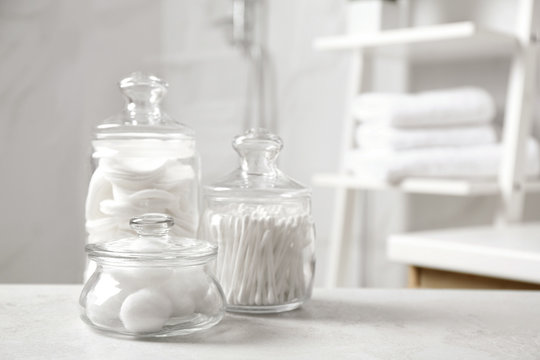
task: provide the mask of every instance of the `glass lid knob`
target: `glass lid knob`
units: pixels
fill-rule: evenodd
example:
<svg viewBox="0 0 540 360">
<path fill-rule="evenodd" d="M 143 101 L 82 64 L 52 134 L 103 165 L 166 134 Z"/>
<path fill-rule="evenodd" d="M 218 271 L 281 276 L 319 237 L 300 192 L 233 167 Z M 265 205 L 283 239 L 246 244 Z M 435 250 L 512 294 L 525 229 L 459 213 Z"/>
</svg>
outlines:
<svg viewBox="0 0 540 360">
<path fill-rule="evenodd" d="M 161 113 L 159 105 L 167 92 L 168 84 L 163 80 L 151 74 L 140 72 L 135 72 L 130 75 L 119 82 L 119 87 L 126 99 L 126 111 L 130 119 L 139 119 L 157 120 L 161 117 Z"/>
<path fill-rule="evenodd" d="M 133 230 L 137 232 L 140 237 L 145 236 L 154 236 L 158 237 L 162 236 L 167 235 L 169 231 L 174 225 L 174 221 L 172 217 L 165 214 L 157 213 L 150 213 L 135 217 L 130 220 L 130 225 Z"/>
<path fill-rule="evenodd" d="M 275 162 L 283 146 L 283 143 L 280 137 L 271 133 L 267 130 L 258 128 L 249 130 L 242 135 L 236 137 L 233 142 L 233 147 L 241 157 L 241 169 L 243 173 L 251 175 L 261 175 L 274 176 L 277 170 Z"/>
</svg>

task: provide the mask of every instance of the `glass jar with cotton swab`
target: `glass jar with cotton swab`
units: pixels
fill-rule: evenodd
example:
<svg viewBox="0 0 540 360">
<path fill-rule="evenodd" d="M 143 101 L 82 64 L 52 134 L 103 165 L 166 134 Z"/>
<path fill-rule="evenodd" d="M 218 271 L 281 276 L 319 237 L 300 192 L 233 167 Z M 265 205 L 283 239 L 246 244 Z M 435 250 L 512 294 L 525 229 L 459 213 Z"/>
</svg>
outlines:
<svg viewBox="0 0 540 360">
<path fill-rule="evenodd" d="M 271 313 L 291 310 L 300 307 L 311 295 L 315 265 L 314 246 L 315 230 L 311 212 L 311 190 L 285 175 L 276 165 L 276 160 L 283 146 L 282 140 L 277 136 L 263 129 L 253 129 L 234 139 L 233 146 L 241 158 L 240 167 L 227 176 L 204 189 L 204 210 L 200 220 L 198 237 L 215 243 L 219 246 L 215 267 L 215 274 L 225 293 L 228 311 L 251 313 Z"/>
</svg>

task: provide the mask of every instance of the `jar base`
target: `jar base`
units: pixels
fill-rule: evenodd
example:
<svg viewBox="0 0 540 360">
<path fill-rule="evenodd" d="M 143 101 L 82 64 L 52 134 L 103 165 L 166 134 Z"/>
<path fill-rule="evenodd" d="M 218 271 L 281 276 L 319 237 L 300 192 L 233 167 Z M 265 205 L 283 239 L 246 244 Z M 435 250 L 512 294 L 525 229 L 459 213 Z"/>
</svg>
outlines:
<svg viewBox="0 0 540 360">
<path fill-rule="evenodd" d="M 283 304 L 275 305 L 232 305 L 228 304 L 226 307 L 226 312 L 236 313 L 259 314 L 268 314 L 285 312 L 297 309 L 304 303 L 304 300 Z"/>
<path fill-rule="evenodd" d="M 208 329 L 219 323 L 223 319 L 223 314 L 213 316 L 209 316 L 200 314 L 187 321 L 172 325 L 167 325 L 158 331 L 146 333 L 140 333 L 130 332 L 123 328 L 104 327 L 91 322 L 85 315 L 81 315 L 82 320 L 86 323 L 93 329 L 101 333 L 111 336 L 125 338 L 150 338 L 169 337 L 187 335 Z"/>
</svg>

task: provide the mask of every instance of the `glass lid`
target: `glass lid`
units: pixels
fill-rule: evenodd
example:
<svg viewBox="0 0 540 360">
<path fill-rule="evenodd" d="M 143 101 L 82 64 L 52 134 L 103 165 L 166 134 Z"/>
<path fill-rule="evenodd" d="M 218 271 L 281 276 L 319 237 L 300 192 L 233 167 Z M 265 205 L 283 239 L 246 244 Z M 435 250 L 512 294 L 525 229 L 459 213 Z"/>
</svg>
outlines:
<svg viewBox="0 0 540 360">
<path fill-rule="evenodd" d="M 231 197 L 252 197 L 277 196 L 290 198 L 310 195 L 310 190 L 298 182 L 288 177 L 277 167 L 276 160 L 283 147 L 283 143 L 280 137 L 264 129 L 250 129 L 242 135 L 235 137 L 233 147 L 240 157 L 240 167 L 222 179 L 205 188 L 206 194 L 214 196 Z"/>
<path fill-rule="evenodd" d="M 119 82 L 119 87 L 126 100 L 126 105 L 121 113 L 105 120 L 105 122 L 98 126 L 96 130 L 96 139 L 125 138 L 148 138 L 167 139 L 190 138 L 194 137 L 194 131 L 189 127 L 176 121 L 162 111 L 160 104 L 167 92 L 168 84 L 163 80 L 151 74 L 140 72 L 135 72 L 130 75 Z"/>
<path fill-rule="evenodd" d="M 107 242 L 90 244 L 85 247 L 90 259 L 98 261 L 112 261 L 117 260 L 138 262 L 142 264 L 184 263 L 199 264 L 204 263 L 214 258 L 217 252 L 216 246 L 204 240 L 190 238 L 169 236 L 169 231 L 174 224 L 173 218 L 167 215 L 158 213 L 149 213 L 130 219 L 130 226 L 137 232 L 137 236 Z"/>
</svg>

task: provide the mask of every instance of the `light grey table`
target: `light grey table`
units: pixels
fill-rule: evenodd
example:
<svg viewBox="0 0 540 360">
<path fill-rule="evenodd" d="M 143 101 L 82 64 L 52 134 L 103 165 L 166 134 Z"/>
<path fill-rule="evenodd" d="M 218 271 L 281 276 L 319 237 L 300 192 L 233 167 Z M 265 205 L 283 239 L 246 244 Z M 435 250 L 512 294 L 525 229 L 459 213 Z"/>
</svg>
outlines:
<svg viewBox="0 0 540 360">
<path fill-rule="evenodd" d="M 425 359 L 540 359 L 540 292 L 415 290 L 369 290 L 363 289 L 315 290 L 313 299 L 300 310 L 273 316 L 249 316 L 227 315 L 221 324 L 205 333 L 167 339 L 138 341 L 108 337 L 94 332 L 79 319 L 77 299 L 81 287 L 73 285 L 0 285 L 0 360 L 21 359 L 130 359 L 219 359 Z"/>
</svg>

